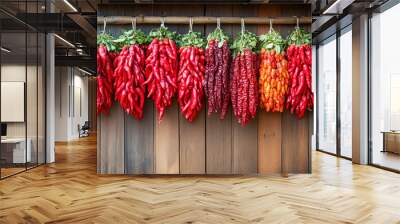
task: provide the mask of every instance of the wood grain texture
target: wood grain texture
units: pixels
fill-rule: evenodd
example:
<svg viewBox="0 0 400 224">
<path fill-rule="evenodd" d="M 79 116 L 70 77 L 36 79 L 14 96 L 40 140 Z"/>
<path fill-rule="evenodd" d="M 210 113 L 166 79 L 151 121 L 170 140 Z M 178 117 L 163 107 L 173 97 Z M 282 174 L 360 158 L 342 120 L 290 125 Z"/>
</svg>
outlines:
<svg viewBox="0 0 400 224">
<path fill-rule="evenodd" d="M 308 162 L 310 150 L 309 145 L 309 113 L 308 111 L 304 118 L 299 120 L 296 116 L 293 115 L 288 112 L 284 112 L 282 119 L 282 128 L 285 132 L 282 132 L 282 174 L 295 173 L 310 173 Z"/>
<path fill-rule="evenodd" d="M 219 114 L 214 114 L 210 116 L 206 116 L 206 139 L 207 173 L 212 174 L 228 174 L 232 173 L 232 112 L 230 109 L 224 120 L 219 120 Z M 228 5 L 222 7 L 218 5 L 207 5 L 205 13 L 208 16 L 232 16 L 232 6 Z M 221 28 L 227 33 L 232 34 L 233 25 L 229 25 L 221 24 Z M 213 31 L 216 27 L 216 25 L 205 25 L 205 33 L 208 34 Z M 207 100 L 206 103 L 207 106 Z"/>
<path fill-rule="evenodd" d="M 167 223 L 233 223 L 289 223 L 373 223 L 398 224 L 400 219 L 400 201 L 395 199 L 400 197 L 400 175 L 372 167 L 353 164 L 349 161 L 318 152 L 313 151 L 313 175 L 294 175 L 287 178 L 271 175 L 265 177 L 245 176 L 215 176 L 211 177 L 197 176 L 139 177 L 114 175 L 105 177 L 96 174 L 96 139 L 89 137 L 65 144 L 56 144 L 56 163 L 45 165 L 7 179 L 0 181 L 0 223 L 142 223 L 146 224 Z"/>
<path fill-rule="evenodd" d="M 259 173 L 263 174 L 272 173 L 281 173 L 281 145 L 282 141 L 281 134 L 282 130 L 281 121 L 282 117 L 281 113 L 268 113 L 259 108 L 258 119 L 258 169 Z M 281 6 L 277 5 L 269 6 L 271 5 L 263 5 L 258 8 L 258 16 L 268 16 L 273 17 L 281 15 Z M 257 26 L 257 34 L 261 35 L 269 31 L 269 26 Z M 282 30 L 283 26 L 273 24 L 273 28 L 278 31 Z"/>
<path fill-rule="evenodd" d="M 154 135 L 153 137 L 154 130 L 153 103 L 150 101 L 146 101 L 144 108 L 144 115 L 143 119 L 138 121 L 131 116 L 126 115 L 125 122 L 125 137 L 124 135 L 125 143 L 125 173 L 130 174 L 150 174 L 154 173 Z"/>
<path fill-rule="evenodd" d="M 185 120 L 185 118 L 180 114 L 179 121 L 180 126 L 179 130 L 180 136 L 180 174 L 206 174 L 206 168 L 205 131 L 205 113 L 203 109 L 198 115 L 198 117 L 191 123 Z"/>
<path fill-rule="evenodd" d="M 257 173 L 258 165 L 257 166 L 258 148 L 258 130 L 257 117 L 251 121 L 244 127 L 239 124 L 234 116 L 232 116 L 232 121 L 233 155 L 232 164 L 233 162 L 233 168 L 232 172 L 236 174 L 240 174 Z M 233 15 L 245 17 L 257 14 L 257 7 L 253 6 L 247 7 L 243 7 L 235 5 L 233 8 Z M 246 30 L 256 33 L 257 30 L 257 26 L 251 25 L 246 26 Z M 234 34 L 240 31 L 240 26 L 234 26 L 233 30 Z"/>
<path fill-rule="evenodd" d="M 179 148 L 179 130 L 178 107 L 177 102 L 174 102 L 172 106 L 168 109 L 164 116 L 163 120 L 160 122 L 158 121 L 158 114 L 157 110 L 154 110 L 155 115 L 155 119 L 157 119 L 154 123 L 155 127 L 154 133 L 155 139 L 154 138 L 155 152 L 155 170 L 157 174 L 179 174 L 179 155 L 180 157 Z"/>
<path fill-rule="evenodd" d="M 124 174 L 124 113 L 118 104 L 114 102 L 114 103 L 110 111 L 110 115 L 106 117 L 103 115 L 101 115 L 101 126 L 100 128 L 101 132 L 100 153 L 101 157 L 100 162 L 100 173 L 105 174 Z"/>
<path fill-rule="evenodd" d="M 259 112 L 258 121 L 258 172 L 262 174 L 275 173 L 281 173 L 281 151 L 282 137 L 281 133 L 282 129 L 281 122 L 282 113 L 269 113 L 262 111 L 264 112 Z"/>
<path fill-rule="evenodd" d="M 293 126 L 300 131 L 291 130 L 293 125 L 282 125 L 283 120 L 282 115 L 268 114 L 259 112 L 258 117 L 244 128 L 239 125 L 230 110 L 225 120 L 220 121 L 217 115 L 207 116 L 206 107 L 202 112 L 203 116 L 202 121 L 188 124 L 181 119 L 179 109 L 175 102 L 173 107 L 167 109 L 167 115 L 160 125 L 157 120 L 155 112 L 151 115 L 154 120 L 154 170 L 156 174 L 199 173 L 213 174 L 254 173 L 260 172 L 265 173 L 276 173 L 282 171 L 282 160 L 286 158 L 286 173 L 290 170 L 299 171 L 304 169 L 304 165 L 297 161 L 290 165 L 291 161 L 300 153 L 305 153 L 305 148 L 309 148 L 309 141 L 297 140 L 293 136 L 302 137 L 306 130 L 310 136 L 313 129 Z M 166 5 L 161 4 L 145 5 L 116 5 L 100 6 L 99 15 L 112 16 L 112 15 L 131 16 L 145 15 L 150 16 L 236 16 L 240 17 L 257 16 L 272 17 L 287 16 L 309 16 L 309 7 L 276 5 L 220 5 L 216 4 Z M 269 26 L 267 20 L 265 25 L 246 25 L 247 30 L 260 34 L 268 31 Z M 220 24 L 224 31 L 235 38 L 240 30 L 240 25 L 232 25 Z M 216 25 L 211 24 L 205 25 L 195 24 L 193 28 L 197 31 L 202 32 L 206 35 L 215 29 Z M 273 28 L 281 33 L 284 37 L 293 30 L 294 25 L 274 25 Z M 188 25 L 166 24 L 169 29 L 178 33 L 183 34 L 188 31 Z M 112 34 L 118 34 L 124 29 L 129 29 L 131 25 L 112 25 L 107 28 Z M 294 148 L 287 152 L 289 157 L 282 157 L 283 144 L 287 148 L 297 147 L 297 144 L 302 144 L 298 153 Z M 151 28 L 157 28 L 158 24 L 139 24 L 138 27 L 148 33 Z M 306 153 L 304 159 L 301 163 L 310 163 L 310 153 Z M 138 157 L 133 155 L 127 155 L 128 160 L 134 160 Z M 290 139 L 293 143 L 284 143 L 285 139 Z M 126 127 L 132 124 L 126 120 Z M 134 127 L 125 129 L 133 131 Z M 127 150 L 126 155 L 132 152 Z M 308 125 L 312 122 L 308 119 Z M 292 152 L 297 154 L 291 156 Z"/>
</svg>

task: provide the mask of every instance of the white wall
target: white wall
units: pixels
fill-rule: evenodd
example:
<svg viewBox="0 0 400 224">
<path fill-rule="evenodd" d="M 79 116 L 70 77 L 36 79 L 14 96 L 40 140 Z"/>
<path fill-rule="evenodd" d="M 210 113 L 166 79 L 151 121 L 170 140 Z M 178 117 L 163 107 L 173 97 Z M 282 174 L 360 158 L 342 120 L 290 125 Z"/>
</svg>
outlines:
<svg viewBox="0 0 400 224">
<path fill-rule="evenodd" d="M 56 67 L 56 75 L 55 106 L 55 114 L 56 118 L 55 126 L 56 130 L 55 141 L 67 141 L 79 138 L 78 128 L 78 124 L 83 125 L 88 119 L 88 78 L 83 76 L 82 72 L 75 68 L 69 67 Z"/>
</svg>

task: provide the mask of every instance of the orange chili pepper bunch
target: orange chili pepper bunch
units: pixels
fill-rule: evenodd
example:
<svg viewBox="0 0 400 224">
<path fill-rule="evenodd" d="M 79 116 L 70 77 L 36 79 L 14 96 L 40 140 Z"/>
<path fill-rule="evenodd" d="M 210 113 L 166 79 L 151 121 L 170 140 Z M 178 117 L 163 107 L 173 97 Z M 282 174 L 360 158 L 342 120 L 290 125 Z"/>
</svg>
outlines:
<svg viewBox="0 0 400 224">
<path fill-rule="evenodd" d="M 264 109 L 268 112 L 283 112 L 285 103 L 285 97 L 288 92 L 289 77 L 287 61 L 284 56 L 285 41 L 277 32 L 272 29 L 267 33 L 260 36 L 261 50 L 260 75 L 259 81 L 260 103 L 260 107 Z"/>
</svg>

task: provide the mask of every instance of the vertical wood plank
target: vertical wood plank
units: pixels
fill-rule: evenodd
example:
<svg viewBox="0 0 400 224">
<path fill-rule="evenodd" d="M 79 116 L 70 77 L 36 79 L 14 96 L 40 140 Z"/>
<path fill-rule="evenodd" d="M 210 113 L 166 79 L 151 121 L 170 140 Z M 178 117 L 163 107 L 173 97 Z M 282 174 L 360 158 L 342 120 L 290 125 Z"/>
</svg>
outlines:
<svg viewBox="0 0 400 224">
<path fill-rule="evenodd" d="M 233 173 L 238 174 L 243 174 L 258 173 L 258 132 L 257 128 L 258 124 L 257 117 L 251 121 L 244 127 L 239 124 L 234 116 L 232 116 L 233 159 Z M 257 8 L 254 6 L 242 6 L 234 5 L 233 8 L 233 16 L 240 16 L 244 17 L 253 15 L 257 14 Z M 251 25 L 246 26 L 246 30 L 250 31 L 255 33 L 257 30 L 257 26 Z M 233 30 L 236 33 L 240 31 L 240 26 L 235 26 Z"/>
<path fill-rule="evenodd" d="M 101 116 L 97 116 L 97 130 L 96 137 L 97 135 L 96 141 L 97 149 L 96 147 L 97 152 L 97 156 L 96 161 L 97 159 L 97 164 L 96 169 L 98 174 L 102 173 L 101 170 L 101 157 L 102 159 L 101 152 L 102 151 L 101 148 Z"/>
<path fill-rule="evenodd" d="M 206 156 L 207 174 L 232 174 L 232 114 L 231 109 L 227 114 L 224 120 L 219 120 L 219 114 L 214 114 L 210 116 L 206 115 L 206 149 L 207 151 Z M 232 16 L 232 6 L 228 5 L 223 6 L 219 5 L 207 5 L 206 8 L 206 16 Z M 233 34 L 232 33 L 232 25 L 227 25 L 221 24 L 222 29 L 229 35 Z M 216 28 L 216 24 L 206 25 L 206 34 L 208 34 Z M 208 101 L 205 101 L 206 106 Z"/>
<path fill-rule="evenodd" d="M 101 159 L 101 165 L 100 169 L 102 174 L 124 174 L 124 113 L 121 109 L 118 103 L 114 103 L 110 111 L 110 115 L 108 116 L 101 115 L 101 128 L 100 126 L 101 134 L 100 138 L 101 142 L 101 153 L 100 151 Z"/>
<path fill-rule="evenodd" d="M 146 101 L 144 109 L 144 118 L 139 121 L 135 119 L 131 116 L 126 115 L 125 122 L 125 169 L 127 174 L 150 174 L 154 173 L 154 144 L 153 140 L 154 123 L 153 125 L 154 120 L 153 103 L 150 101 Z"/>
<path fill-rule="evenodd" d="M 281 122 L 282 113 L 268 113 L 261 110 L 263 109 L 259 109 L 258 116 L 258 172 L 262 174 L 279 173 L 281 172 L 281 133 L 282 129 Z M 261 5 L 258 9 L 258 16 L 265 17 L 271 16 L 269 17 L 279 16 L 281 13 L 281 7 L 277 5 Z M 260 35 L 266 33 L 269 29 L 269 25 L 259 25 L 257 28 L 257 34 Z M 273 26 L 276 30 L 280 29 L 280 26 Z"/>
<path fill-rule="evenodd" d="M 198 115 L 198 117 L 190 124 L 181 114 L 179 118 L 180 122 L 180 126 L 179 130 L 180 134 L 180 174 L 205 174 L 205 158 L 206 154 L 205 149 L 205 113 L 203 109 Z"/>
<path fill-rule="evenodd" d="M 260 110 L 258 120 L 258 172 L 262 174 L 279 173 L 281 172 L 281 134 L 282 130 L 281 121 L 282 113 L 267 113 Z"/>
<path fill-rule="evenodd" d="M 290 114 L 289 112 L 285 112 L 283 116 L 282 127 L 283 132 L 282 133 L 282 172 L 284 176 L 290 173 L 307 173 L 309 169 L 309 129 L 309 119 L 310 117 L 308 113 L 302 119 L 298 119 L 295 115 Z"/>
<path fill-rule="evenodd" d="M 179 174 L 179 129 L 178 110 L 178 106 L 176 101 L 174 101 L 171 107 L 167 111 L 164 116 L 163 120 L 160 123 L 158 120 L 158 113 L 156 109 L 154 110 L 155 116 L 155 123 L 154 121 L 155 128 L 154 133 L 155 137 L 154 141 L 155 147 L 155 172 L 158 174 Z"/>
</svg>

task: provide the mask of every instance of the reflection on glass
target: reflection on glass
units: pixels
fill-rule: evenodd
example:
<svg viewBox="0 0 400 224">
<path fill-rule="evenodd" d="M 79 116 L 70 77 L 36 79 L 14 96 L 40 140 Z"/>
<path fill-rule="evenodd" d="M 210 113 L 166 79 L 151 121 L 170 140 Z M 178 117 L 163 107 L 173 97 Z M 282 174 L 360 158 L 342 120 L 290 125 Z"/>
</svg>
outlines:
<svg viewBox="0 0 400 224">
<path fill-rule="evenodd" d="M 318 149 L 332 153 L 336 153 L 336 41 L 335 36 L 319 46 L 318 51 L 318 114 Z"/>
<path fill-rule="evenodd" d="M 30 155 L 30 160 L 27 164 L 28 169 L 37 165 L 38 151 L 38 143 L 37 139 L 38 125 L 38 106 L 37 108 L 38 102 L 38 97 L 37 93 L 38 89 L 37 87 L 38 81 L 38 69 L 37 65 L 38 61 L 37 50 L 37 32 L 27 32 L 27 51 L 28 55 L 27 68 L 27 83 L 26 81 L 27 89 L 27 97 L 26 101 L 27 105 L 27 141 L 31 152 Z"/>
<path fill-rule="evenodd" d="M 25 99 L 26 83 L 26 42 L 26 37 L 25 33 L 1 33 L 1 46 L 9 51 L 2 50 L 1 65 L 1 120 L 3 132 L 1 142 L 1 171 L 2 177 L 4 177 L 26 170 L 26 162 L 30 162 L 32 153 L 30 145 L 31 141 L 26 141 Z"/>
<path fill-rule="evenodd" d="M 400 170 L 400 135 L 398 131 L 400 130 L 400 107 L 399 103 L 400 87 L 400 72 L 398 52 L 400 52 L 400 45 L 392 43 L 398 43 L 398 30 L 392 28 L 397 26 L 398 21 L 400 21 L 400 5 L 397 5 L 384 12 L 373 16 L 371 21 L 372 29 L 372 49 L 371 55 L 372 63 L 371 86 L 372 90 L 371 97 L 371 119 L 372 123 L 371 127 L 372 141 L 372 163 L 393 169 Z"/>
<path fill-rule="evenodd" d="M 38 75 L 37 79 L 38 85 L 38 134 L 37 138 L 38 140 L 38 164 L 42 164 L 45 163 L 45 69 L 44 71 L 45 63 L 45 56 L 46 58 L 45 49 L 45 35 L 39 32 L 38 39 L 39 37 L 38 44 Z"/>
<path fill-rule="evenodd" d="M 340 117 L 341 135 L 340 139 L 341 143 L 341 155 L 350 158 L 352 157 L 352 37 L 351 26 L 350 30 L 342 34 L 340 38 L 340 70 L 341 68 L 340 77 Z"/>
</svg>

